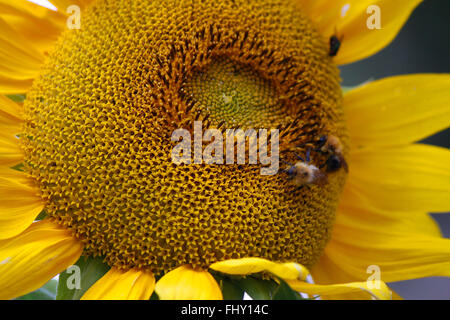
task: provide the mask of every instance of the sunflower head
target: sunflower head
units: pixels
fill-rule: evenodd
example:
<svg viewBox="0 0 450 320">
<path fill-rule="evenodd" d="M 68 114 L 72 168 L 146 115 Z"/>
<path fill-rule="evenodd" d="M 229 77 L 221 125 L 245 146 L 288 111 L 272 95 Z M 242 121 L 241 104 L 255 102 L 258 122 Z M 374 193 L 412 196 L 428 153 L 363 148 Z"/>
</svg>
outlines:
<svg viewBox="0 0 450 320">
<path fill-rule="evenodd" d="M 38 289 L 59 273 L 58 298 L 107 299 L 150 299 L 154 292 L 159 299 L 242 299 L 245 291 L 255 299 L 301 299 L 299 292 L 333 299 L 392 298 L 392 291 L 383 283 L 430 276 L 449 276 L 449 239 L 443 239 L 435 221 L 426 212 L 444 212 L 450 208 L 449 150 L 414 143 L 449 126 L 449 75 L 408 75 L 367 83 L 341 96 L 337 64 L 346 64 L 369 56 L 389 44 L 420 0 L 377 1 L 369 0 L 263 0 L 186 1 L 86 0 L 52 0 L 59 10 L 48 10 L 27 0 L 0 1 L 0 94 L 24 94 L 19 101 L 0 95 L 0 299 L 12 299 Z M 184 143 L 190 133 L 191 157 L 175 138 L 181 135 Z M 82 278 L 80 291 L 70 289 L 73 278 Z M 263 175 L 278 167 L 278 153 L 280 169 L 274 175 Z M 178 150 L 183 153 L 181 164 L 176 157 Z M 242 129 L 233 135 L 226 129 Z M 228 158 L 234 145 L 234 159 Z"/>
<path fill-rule="evenodd" d="M 201 118 L 208 128 L 280 128 L 281 157 L 285 161 L 295 161 L 295 154 L 311 150 L 311 162 L 317 167 L 325 165 L 326 156 L 314 147 L 322 135 L 338 135 L 346 145 L 346 134 L 341 103 L 338 70 L 329 56 L 328 44 L 296 6 L 288 1 L 97 1 L 84 13 L 82 29 L 65 32 L 28 95 L 25 106 L 27 120 L 24 131 L 25 168 L 38 182 L 47 203 L 48 215 L 73 231 L 83 241 L 87 254 L 104 255 L 111 266 L 127 268 L 146 268 L 158 274 L 185 264 L 205 268 L 216 261 L 250 256 L 279 261 L 298 261 L 308 266 L 314 263 L 328 240 L 340 191 L 346 174 L 341 171 L 331 174 L 326 185 L 313 185 L 297 190 L 282 171 L 275 176 L 261 176 L 256 165 L 176 165 L 171 162 L 171 133 L 178 128 L 192 129 L 192 122 Z"/>
</svg>

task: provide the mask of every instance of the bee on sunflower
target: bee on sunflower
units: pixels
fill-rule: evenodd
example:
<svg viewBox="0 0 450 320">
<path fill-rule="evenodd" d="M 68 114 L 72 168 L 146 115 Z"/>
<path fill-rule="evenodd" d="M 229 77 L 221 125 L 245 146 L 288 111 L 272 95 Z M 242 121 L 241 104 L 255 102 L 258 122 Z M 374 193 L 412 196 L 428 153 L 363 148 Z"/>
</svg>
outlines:
<svg viewBox="0 0 450 320">
<path fill-rule="evenodd" d="M 83 271 L 97 269 L 96 278 L 84 279 L 81 299 L 198 299 L 229 299 L 230 286 L 238 286 L 240 279 L 268 281 L 272 286 L 327 299 L 389 299 L 397 296 L 383 283 L 429 276 L 450 276 L 450 240 L 444 239 L 429 213 L 450 211 L 450 151 L 416 142 L 450 126 L 450 75 L 426 74 L 395 77 L 369 83 L 342 95 L 338 67 L 373 55 L 391 42 L 420 0 L 376 1 L 258 0 L 169 0 L 53 0 L 57 12 L 26 1 L 0 1 L 0 263 L 0 299 L 13 299 L 37 289 L 76 263 Z M 280 128 L 280 154 L 289 162 L 295 161 L 295 153 L 312 156 L 304 166 L 326 175 L 326 183 L 311 183 L 300 189 L 282 172 L 269 176 L 258 175 L 254 165 L 177 165 L 171 162 L 171 133 L 178 128 L 189 128 L 199 119 L 212 128 Z M 372 30 L 367 27 L 367 6 L 376 4 L 383 11 L 383 29 Z M 73 4 L 81 8 L 81 27 L 67 30 L 67 8 Z M 374 286 L 368 281 L 367 267 L 374 265 L 381 269 L 381 281 Z M 22 102 L 10 99 L 26 93 Z M 67 289 L 60 275 L 60 292 Z M 240 287 L 239 296 L 253 289 Z"/>
</svg>

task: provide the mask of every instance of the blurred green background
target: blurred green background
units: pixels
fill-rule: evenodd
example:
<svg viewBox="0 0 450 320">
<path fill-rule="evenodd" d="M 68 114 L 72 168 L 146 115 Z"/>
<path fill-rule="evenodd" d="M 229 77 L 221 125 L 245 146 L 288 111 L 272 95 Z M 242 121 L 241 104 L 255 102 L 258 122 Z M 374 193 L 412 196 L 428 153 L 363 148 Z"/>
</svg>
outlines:
<svg viewBox="0 0 450 320">
<path fill-rule="evenodd" d="M 425 0 L 415 11 L 394 42 L 382 51 L 368 59 L 349 65 L 341 67 L 343 82 L 344 86 L 354 86 L 370 79 L 378 79 L 394 75 L 417 73 L 450 73 L 450 0 Z M 406 281 L 391 284 L 391 287 L 406 299 L 450 299 L 450 278 L 433 277 L 422 279 Z M 450 149 L 450 130 L 445 131 L 427 139 L 423 142 L 435 145 L 444 146 Z M 439 223 L 445 237 L 450 238 L 450 214 L 433 215 Z"/>
</svg>

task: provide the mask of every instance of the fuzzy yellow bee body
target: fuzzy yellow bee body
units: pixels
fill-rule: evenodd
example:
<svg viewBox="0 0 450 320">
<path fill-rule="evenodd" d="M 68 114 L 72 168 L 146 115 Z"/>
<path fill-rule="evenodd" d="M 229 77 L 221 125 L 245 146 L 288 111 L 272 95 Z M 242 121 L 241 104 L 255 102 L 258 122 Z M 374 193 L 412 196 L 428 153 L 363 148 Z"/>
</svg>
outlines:
<svg viewBox="0 0 450 320">
<path fill-rule="evenodd" d="M 333 135 L 327 135 L 329 136 L 324 136 L 319 140 L 323 144 L 319 150 L 324 153 L 328 154 L 329 156 L 326 163 L 327 168 L 327 172 L 333 172 L 337 171 L 341 168 L 344 168 L 345 171 L 348 172 L 348 165 L 343 154 L 343 146 L 339 138 Z"/>
<path fill-rule="evenodd" d="M 288 173 L 292 180 L 293 184 L 299 187 L 310 184 L 322 186 L 327 184 L 328 180 L 327 175 L 319 170 L 316 166 L 300 161 L 299 161 L 288 170 Z"/>
</svg>

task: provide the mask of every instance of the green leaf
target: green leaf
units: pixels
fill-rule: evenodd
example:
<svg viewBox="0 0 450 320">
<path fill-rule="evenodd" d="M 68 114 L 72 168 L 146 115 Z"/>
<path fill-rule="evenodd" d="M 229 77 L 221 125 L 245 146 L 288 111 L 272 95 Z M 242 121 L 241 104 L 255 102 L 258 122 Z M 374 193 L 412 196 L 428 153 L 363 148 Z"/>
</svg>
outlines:
<svg viewBox="0 0 450 320">
<path fill-rule="evenodd" d="M 222 291 L 224 300 L 242 300 L 245 292 L 254 300 L 311 300 L 302 297 L 299 293 L 292 289 L 285 281 L 280 278 L 273 280 L 262 279 L 259 274 L 255 274 L 244 277 L 242 276 L 238 276 L 228 275 L 217 272 L 211 271 L 212 274 L 218 283 Z"/>
<path fill-rule="evenodd" d="M 36 220 L 40 220 L 38 221 L 45 219 L 47 216 L 47 212 L 44 210 L 42 210 L 39 214 L 35 219 Z"/>
<path fill-rule="evenodd" d="M 247 277 L 233 280 L 233 283 L 246 292 L 251 297 L 255 300 L 271 300 L 276 289 L 277 285 L 275 281 L 271 280 L 265 280 L 251 276 Z"/>
<path fill-rule="evenodd" d="M 221 284 L 223 295 L 224 300 L 242 300 L 244 296 L 245 291 L 241 288 L 228 279 L 224 279 Z"/>
<path fill-rule="evenodd" d="M 12 167 L 11 168 L 11 169 L 23 172 L 24 171 L 24 167 L 23 163 L 20 163 L 16 165 Z"/>
<path fill-rule="evenodd" d="M 25 295 L 21 297 L 14 299 L 17 300 L 55 300 L 58 282 L 57 280 L 52 279 L 39 289 Z"/>
<path fill-rule="evenodd" d="M 274 294 L 273 299 L 274 300 L 309 300 L 304 298 L 300 295 L 300 294 L 292 289 L 286 282 L 281 279 L 279 279 L 280 282 Z"/>
<path fill-rule="evenodd" d="M 111 268 L 103 262 L 103 258 L 99 257 L 95 258 L 82 256 L 75 265 L 79 267 L 79 273 L 76 268 L 74 268 L 64 271 L 60 274 L 56 299 L 59 300 L 79 300 L 86 291 Z M 74 286 L 78 284 L 80 285 L 78 289 Z M 79 275 L 79 284 L 76 279 Z"/>
<path fill-rule="evenodd" d="M 220 287 L 223 295 L 224 300 L 242 300 L 244 295 L 244 290 L 234 283 L 232 279 L 231 280 L 229 276 L 224 275 L 214 272 L 212 272 L 213 275 Z"/>
</svg>

